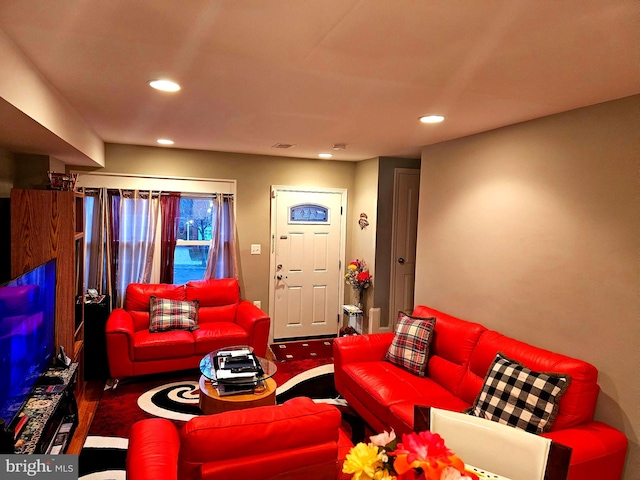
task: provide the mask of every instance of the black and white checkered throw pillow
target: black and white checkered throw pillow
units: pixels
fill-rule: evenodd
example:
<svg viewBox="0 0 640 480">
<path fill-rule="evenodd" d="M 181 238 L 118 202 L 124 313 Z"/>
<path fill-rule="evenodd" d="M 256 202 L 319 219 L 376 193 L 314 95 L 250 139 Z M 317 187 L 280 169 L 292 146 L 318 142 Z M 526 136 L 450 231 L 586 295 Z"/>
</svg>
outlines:
<svg viewBox="0 0 640 480">
<path fill-rule="evenodd" d="M 482 388 L 469 414 L 516 427 L 531 433 L 537 434 L 548 431 L 556 416 L 560 398 L 570 384 L 571 377 L 565 374 L 543 373 L 533 371 L 519 363 L 506 357 L 499 352 L 490 367 Z"/>
</svg>

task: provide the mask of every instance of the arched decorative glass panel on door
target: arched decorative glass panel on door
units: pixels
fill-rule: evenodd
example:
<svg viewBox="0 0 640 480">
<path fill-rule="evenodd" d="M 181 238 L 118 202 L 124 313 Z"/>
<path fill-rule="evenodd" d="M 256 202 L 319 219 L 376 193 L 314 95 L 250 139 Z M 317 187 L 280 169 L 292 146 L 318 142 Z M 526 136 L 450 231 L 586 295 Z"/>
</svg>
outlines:
<svg viewBox="0 0 640 480">
<path fill-rule="evenodd" d="M 313 204 L 302 204 L 289 207 L 289 224 L 330 224 L 329 213 L 328 208 L 321 205 Z"/>
</svg>

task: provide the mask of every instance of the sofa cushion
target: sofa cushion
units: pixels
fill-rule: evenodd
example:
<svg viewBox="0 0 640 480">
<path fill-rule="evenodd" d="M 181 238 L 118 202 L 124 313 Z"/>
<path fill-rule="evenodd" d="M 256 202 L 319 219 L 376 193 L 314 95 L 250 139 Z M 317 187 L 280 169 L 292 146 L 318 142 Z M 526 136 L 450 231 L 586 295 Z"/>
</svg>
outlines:
<svg viewBox="0 0 640 480">
<path fill-rule="evenodd" d="M 391 405 L 389 409 L 390 415 L 389 427 L 394 429 L 398 433 L 408 433 L 414 430 L 414 409 L 416 404 L 421 404 L 415 401 L 407 402 L 401 402 Z M 423 397 L 425 405 L 451 411 L 462 412 L 469 409 L 471 405 L 456 397 L 445 390 L 432 389 L 427 396 Z"/>
<path fill-rule="evenodd" d="M 223 279 L 215 279 L 192 281 L 187 282 L 185 286 L 186 296 L 188 300 L 198 299 L 202 306 L 216 306 L 236 304 L 240 301 L 240 293 L 238 280 L 234 278 L 225 278 Z"/>
<path fill-rule="evenodd" d="M 560 372 L 571 376 L 571 384 L 560 400 L 558 413 L 551 429 L 552 431 L 577 425 L 593 420 L 599 389 L 597 382 L 598 372 L 594 366 L 584 361 L 559 354 L 507 337 L 495 331 L 487 331 L 481 336 L 470 360 L 461 390 L 457 396 L 473 404 L 481 388 L 490 366 L 499 352 L 525 365 L 530 369 L 541 372 Z"/>
<path fill-rule="evenodd" d="M 185 300 L 185 289 L 184 285 L 163 284 L 150 284 L 132 283 L 127 286 L 124 309 L 131 314 L 134 321 L 134 331 L 147 330 L 150 324 L 149 315 L 150 297 L 154 296 L 161 298 L 176 300 Z"/>
<path fill-rule="evenodd" d="M 496 357 L 490 368 L 481 391 L 470 412 L 472 415 L 516 427 L 531 433 L 541 433 L 549 430 L 557 413 L 559 400 L 566 390 L 571 380 L 570 376 L 562 374 L 535 372 L 521 364 L 510 359 L 499 353 Z"/>
<path fill-rule="evenodd" d="M 424 399 L 430 399 L 442 405 L 450 401 L 458 403 L 452 394 L 432 380 L 425 377 L 419 377 L 387 361 L 368 361 L 366 362 L 349 363 L 343 366 L 343 380 L 345 389 L 349 391 L 364 405 L 385 425 L 390 425 L 391 419 L 389 413 L 389 409 L 392 405 L 404 402 L 423 403 Z M 463 406 L 468 407 L 468 403 Z"/>
<path fill-rule="evenodd" d="M 276 473 L 300 466 L 331 459 L 329 471 L 334 474 L 337 465 L 339 432 L 341 420 L 340 411 L 332 405 L 317 404 L 307 397 L 297 397 L 277 406 L 262 406 L 210 415 L 197 416 L 185 424 L 180 431 L 181 446 L 179 460 L 179 478 L 201 478 L 200 473 L 206 478 L 276 478 Z M 335 478 L 334 475 L 325 475 L 321 478 Z M 275 458 L 277 465 L 271 463 Z"/>
<path fill-rule="evenodd" d="M 149 311 L 150 296 L 155 296 L 159 298 L 163 298 L 177 300 L 185 300 L 185 288 L 183 285 L 161 284 L 150 284 L 132 283 L 127 286 L 126 293 L 125 304 L 124 308 L 128 311 Z"/>
<path fill-rule="evenodd" d="M 194 341 L 192 332 L 184 330 L 174 330 L 161 333 L 163 334 L 152 333 L 147 330 L 142 330 L 134 333 L 133 351 L 134 349 L 134 361 L 142 361 L 157 360 L 191 356 L 194 355 Z"/>
<path fill-rule="evenodd" d="M 233 278 L 226 278 L 224 279 L 216 279 L 196 281 L 189 281 L 186 285 L 186 296 L 187 300 L 199 300 L 199 305 L 198 320 L 200 325 L 211 322 L 235 322 L 237 308 L 240 301 L 240 293 L 238 280 Z"/>
<path fill-rule="evenodd" d="M 480 337 L 487 329 L 480 324 L 460 319 L 426 306 L 418 305 L 412 314 L 423 317 L 433 317 L 437 319 L 429 352 L 429 357 L 427 371 L 427 376 L 448 390 L 456 396 L 460 397 L 460 385 L 465 376 L 468 362 Z M 472 395 L 468 398 L 462 397 L 467 404 L 472 404 L 480 389 L 478 384 Z M 481 384 L 487 369 L 477 381 Z"/>
<path fill-rule="evenodd" d="M 422 318 L 408 315 L 402 312 L 399 312 L 394 338 L 384 358 L 385 360 L 397 365 L 420 377 L 424 377 L 427 364 L 429 348 L 435 323 L 435 318 Z"/>
<path fill-rule="evenodd" d="M 204 355 L 218 349 L 236 345 L 244 345 L 248 344 L 248 333 L 241 327 L 235 323 L 225 322 L 212 322 L 201 324 L 199 330 L 193 332 L 193 337 L 195 341 L 195 353 Z"/>
<path fill-rule="evenodd" d="M 198 309 L 198 301 L 185 301 L 160 298 L 151 295 L 150 300 L 150 319 L 149 332 L 162 332 L 170 330 L 187 330 L 192 331 L 198 329 L 197 317 Z"/>
</svg>

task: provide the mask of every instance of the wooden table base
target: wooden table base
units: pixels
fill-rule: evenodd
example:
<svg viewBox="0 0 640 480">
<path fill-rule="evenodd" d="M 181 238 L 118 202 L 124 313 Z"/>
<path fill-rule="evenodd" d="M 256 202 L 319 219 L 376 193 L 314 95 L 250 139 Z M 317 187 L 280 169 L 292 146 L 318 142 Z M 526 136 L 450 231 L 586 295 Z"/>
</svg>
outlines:
<svg viewBox="0 0 640 480">
<path fill-rule="evenodd" d="M 276 383 L 273 379 L 269 378 L 264 382 L 266 387 L 265 391 L 259 394 L 244 394 L 230 395 L 221 397 L 209 379 L 202 375 L 199 381 L 200 394 L 199 405 L 200 409 L 206 414 L 214 414 L 232 410 L 236 410 L 261 406 L 275 405 Z"/>
</svg>

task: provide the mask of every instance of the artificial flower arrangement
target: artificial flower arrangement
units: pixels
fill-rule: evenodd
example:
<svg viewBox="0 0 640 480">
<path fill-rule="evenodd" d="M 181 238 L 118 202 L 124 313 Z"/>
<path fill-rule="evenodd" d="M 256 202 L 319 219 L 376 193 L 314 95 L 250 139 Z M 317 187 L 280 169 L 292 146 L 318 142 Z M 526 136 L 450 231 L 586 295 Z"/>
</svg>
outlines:
<svg viewBox="0 0 640 480">
<path fill-rule="evenodd" d="M 345 274 L 345 282 L 352 287 L 356 292 L 360 293 L 369 287 L 372 281 L 372 276 L 369 272 L 365 260 L 356 259 L 348 264 L 346 273 Z"/>
<path fill-rule="evenodd" d="M 426 432 L 406 434 L 402 436 L 402 442 L 398 443 L 394 430 L 370 437 L 369 444 L 359 443 L 353 447 L 347 455 L 343 467 L 343 473 L 353 474 L 352 480 L 478 480 L 477 475 L 466 470 L 464 462 L 445 446 L 444 440 L 437 434 Z"/>
</svg>

